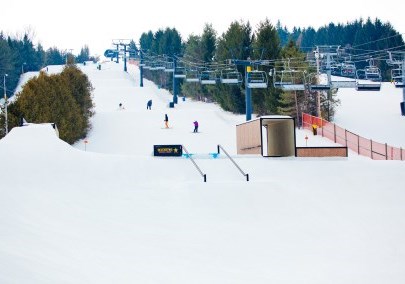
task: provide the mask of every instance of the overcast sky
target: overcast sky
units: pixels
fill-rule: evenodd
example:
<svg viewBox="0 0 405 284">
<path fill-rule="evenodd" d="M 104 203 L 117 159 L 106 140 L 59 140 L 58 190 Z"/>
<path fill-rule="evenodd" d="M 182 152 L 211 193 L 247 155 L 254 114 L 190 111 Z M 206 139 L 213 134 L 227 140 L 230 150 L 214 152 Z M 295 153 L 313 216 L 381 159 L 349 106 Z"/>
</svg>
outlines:
<svg viewBox="0 0 405 284">
<path fill-rule="evenodd" d="M 331 22 L 338 23 L 350 22 L 360 18 L 378 18 L 384 22 L 390 22 L 398 32 L 405 33 L 404 13 L 398 0 L 391 1 L 384 6 L 380 0 L 356 1 L 351 0 L 327 1 L 311 0 L 269 1 L 256 0 L 244 1 L 239 0 L 231 1 L 208 0 L 200 1 L 161 0 L 147 1 L 124 0 L 118 1 L 100 1 L 96 2 L 83 0 L 57 1 L 52 0 L 22 0 L 18 1 L 9 1 L 3 5 L 0 20 L 0 30 L 8 34 L 15 35 L 29 29 L 34 32 L 34 43 L 40 42 L 45 49 L 56 46 L 59 50 L 72 49 L 74 54 L 78 54 L 83 46 L 88 44 L 91 54 L 101 54 L 105 49 L 110 48 L 113 39 L 134 39 L 137 43 L 141 34 L 150 30 L 154 32 L 160 28 L 176 28 L 185 40 L 192 33 L 197 35 L 201 34 L 205 23 L 210 23 L 219 35 L 226 31 L 232 21 L 238 20 L 249 21 L 254 30 L 259 22 L 267 18 L 275 25 L 279 19 L 290 31 L 293 26 L 318 28 Z"/>
</svg>

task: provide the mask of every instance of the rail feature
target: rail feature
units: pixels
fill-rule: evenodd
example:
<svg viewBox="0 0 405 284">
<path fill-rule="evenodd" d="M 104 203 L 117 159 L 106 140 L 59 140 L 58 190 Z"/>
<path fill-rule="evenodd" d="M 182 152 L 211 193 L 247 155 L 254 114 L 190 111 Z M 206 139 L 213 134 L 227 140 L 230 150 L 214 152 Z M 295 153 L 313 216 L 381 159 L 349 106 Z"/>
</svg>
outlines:
<svg viewBox="0 0 405 284">
<path fill-rule="evenodd" d="M 205 175 L 196 163 L 192 157 L 192 153 L 191 155 L 184 146 L 183 144 L 182 147 L 182 148 L 185 153 L 186 151 L 187 156 L 194 165 L 203 178 L 204 180 L 205 183 L 206 181 L 206 173 Z"/>
<path fill-rule="evenodd" d="M 249 174 L 245 173 L 240 167 L 226 151 L 222 146 L 218 144 L 217 147 L 217 151 L 219 155 L 220 153 L 220 149 L 222 149 L 222 150 L 225 154 L 237 168 L 242 174 L 243 175 L 246 177 L 246 181 L 249 181 Z"/>
</svg>

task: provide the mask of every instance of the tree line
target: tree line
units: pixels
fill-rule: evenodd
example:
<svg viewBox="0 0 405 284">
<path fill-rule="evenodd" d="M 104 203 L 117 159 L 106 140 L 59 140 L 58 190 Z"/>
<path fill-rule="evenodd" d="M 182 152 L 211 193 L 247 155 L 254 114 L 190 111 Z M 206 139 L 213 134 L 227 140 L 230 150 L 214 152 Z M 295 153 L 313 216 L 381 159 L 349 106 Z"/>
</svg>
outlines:
<svg viewBox="0 0 405 284">
<path fill-rule="evenodd" d="M 282 45 L 284 45 L 290 40 L 294 40 L 303 52 L 311 50 L 314 46 L 323 45 L 339 45 L 356 64 L 357 68 L 361 69 L 369 64 L 367 60 L 374 57 L 374 63 L 381 69 L 383 78 L 388 81 L 390 78 L 390 68 L 386 63 L 387 54 L 386 50 L 394 51 L 399 50 L 404 50 L 404 41 L 402 35 L 394 29 L 394 27 L 388 22 L 384 23 L 377 18 L 373 20 L 369 18 L 365 19 L 361 19 L 343 24 L 338 24 L 330 23 L 316 30 L 312 27 L 303 28 L 295 27 L 290 32 L 278 22 L 276 26 Z"/>
<path fill-rule="evenodd" d="M 89 48 L 86 44 L 82 47 L 80 53 L 76 56 L 65 50 L 60 50 L 56 47 L 52 47 L 45 50 L 39 42 L 36 46 L 33 42 L 29 31 L 25 32 L 23 36 L 17 37 L 6 36 L 3 32 L 0 31 L 0 71 L 1 79 L 5 79 L 2 77 L 7 73 L 6 82 L 7 97 L 12 96 L 17 85 L 21 74 L 28 71 L 39 71 L 44 67 L 50 65 L 62 65 L 66 63 L 68 57 L 73 57 L 76 63 L 80 63 L 91 60 L 97 60 L 97 58 L 92 57 L 90 54 Z M 1 84 L 1 90 L 3 90 L 3 84 Z"/>
<path fill-rule="evenodd" d="M 175 56 L 191 62 L 205 64 L 223 64 L 230 59 L 251 60 L 267 59 L 276 62 L 292 59 L 290 67 L 305 70 L 309 73 L 314 71 L 306 59 L 308 52 L 313 52 L 313 48 L 317 45 L 340 45 L 347 53 L 357 57 L 357 63 L 360 69 L 367 64 L 366 60 L 372 56 L 377 58 L 377 63 L 382 71 L 385 79 L 389 78 L 389 69 L 382 57 L 383 53 L 387 57 L 386 49 L 393 50 L 403 49 L 404 43 L 401 35 L 388 23 L 383 23 L 379 20 L 357 20 L 351 23 L 336 25 L 332 23 L 317 30 L 311 27 L 302 29 L 294 27 L 290 33 L 279 21 L 275 26 L 267 19 L 258 24 L 254 31 L 249 22 L 237 21 L 232 22 L 226 31 L 219 36 L 211 24 L 206 24 L 201 35 L 191 34 L 186 40 L 182 39 L 180 33 L 175 29 L 161 29 L 154 33 L 150 31 L 143 33 L 139 40 L 140 49 L 155 55 Z M 283 92 L 269 84 L 267 89 L 252 89 L 252 100 L 253 112 L 258 115 L 277 114 L 291 115 L 299 120 L 300 113 L 304 111 L 316 115 L 317 93 L 307 91 Z M 187 83 L 177 79 L 182 95 L 199 100 L 212 101 L 217 103 L 225 110 L 235 113 L 245 113 L 245 84 L 235 85 L 218 84 L 214 85 L 202 85 L 198 83 Z M 338 102 L 332 93 L 327 94 L 321 93 L 321 116 L 332 121 L 335 107 Z M 164 73 L 148 70 L 144 70 L 145 77 L 153 81 L 157 84 L 172 91 L 172 76 Z M 274 66 L 252 66 L 269 74 Z M 241 66 L 236 66 L 239 72 L 245 75 L 245 68 Z"/>
</svg>

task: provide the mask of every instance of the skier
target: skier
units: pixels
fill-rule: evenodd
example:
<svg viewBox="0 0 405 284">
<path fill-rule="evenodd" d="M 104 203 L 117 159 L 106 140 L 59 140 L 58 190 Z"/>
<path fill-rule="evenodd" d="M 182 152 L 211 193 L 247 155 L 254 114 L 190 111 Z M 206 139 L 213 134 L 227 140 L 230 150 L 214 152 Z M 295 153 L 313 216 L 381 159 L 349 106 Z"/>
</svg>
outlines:
<svg viewBox="0 0 405 284">
<path fill-rule="evenodd" d="M 164 120 L 165 124 L 165 128 L 169 128 L 168 121 L 168 116 L 169 115 L 165 114 L 165 119 Z"/>
<path fill-rule="evenodd" d="M 125 110 L 125 108 L 122 103 L 119 103 L 119 110 Z"/>
<path fill-rule="evenodd" d="M 152 100 L 149 100 L 147 103 L 147 109 L 151 110 L 152 102 Z"/>
<path fill-rule="evenodd" d="M 198 125 L 199 127 L 198 121 L 194 121 L 193 124 L 194 122 L 194 131 L 192 132 L 197 133 L 198 131 Z"/>
</svg>

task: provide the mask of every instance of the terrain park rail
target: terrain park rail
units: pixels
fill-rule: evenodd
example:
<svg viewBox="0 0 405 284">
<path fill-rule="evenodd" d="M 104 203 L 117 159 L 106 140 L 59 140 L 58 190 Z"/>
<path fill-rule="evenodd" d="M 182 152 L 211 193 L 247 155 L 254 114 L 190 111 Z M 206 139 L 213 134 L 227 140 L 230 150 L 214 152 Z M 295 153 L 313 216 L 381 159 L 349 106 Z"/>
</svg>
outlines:
<svg viewBox="0 0 405 284">
<path fill-rule="evenodd" d="M 204 180 L 205 183 L 206 181 L 206 174 L 203 173 L 192 157 L 192 156 L 187 150 L 184 146 L 185 145 L 182 145 L 182 149 L 187 153 L 188 157 L 194 165 L 203 178 Z"/>
<path fill-rule="evenodd" d="M 222 146 L 218 144 L 217 147 L 217 151 L 219 155 L 220 153 L 220 149 L 222 149 L 222 150 L 231 161 L 237 168 L 241 173 L 243 175 L 246 177 L 246 181 L 249 181 L 249 174 L 245 173 L 240 167 L 234 160 L 226 151 Z"/>
</svg>

